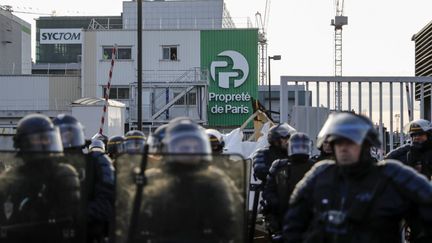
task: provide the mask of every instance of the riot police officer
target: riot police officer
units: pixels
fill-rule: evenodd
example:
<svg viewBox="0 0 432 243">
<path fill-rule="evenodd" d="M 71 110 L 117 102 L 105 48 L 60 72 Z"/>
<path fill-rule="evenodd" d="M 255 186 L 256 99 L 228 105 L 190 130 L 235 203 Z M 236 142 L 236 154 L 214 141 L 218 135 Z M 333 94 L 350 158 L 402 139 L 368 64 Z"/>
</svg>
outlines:
<svg viewBox="0 0 432 243">
<path fill-rule="evenodd" d="M 162 141 L 165 136 L 166 130 L 168 126 L 168 124 L 164 124 L 155 129 L 155 130 L 149 137 L 147 142 L 149 145 L 149 151 L 150 153 L 154 153 L 156 154 L 161 152 L 162 146 Z"/>
<path fill-rule="evenodd" d="M 136 130 L 131 130 L 133 131 L 130 131 L 125 134 L 124 149 L 126 153 L 135 154 L 141 153 L 144 151 L 145 139 L 146 139 L 144 133 L 140 131 Z"/>
<path fill-rule="evenodd" d="M 114 178 L 114 170 L 112 162 L 109 157 L 105 153 L 105 144 L 100 140 L 97 139 L 92 141 L 89 147 L 89 152 L 88 156 L 89 158 L 86 170 L 88 172 L 86 185 L 88 185 L 86 189 L 87 193 L 88 206 L 87 207 L 87 242 L 103 242 L 109 233 L 109 225 L 113 218 L 115 189 Z"/>
<path fill-rule="evenodd" d="M 432 126 L 430 122 L 426 120 L 422 119 L 418 119 L 413 121 L 408 124 L 408 134 L 410 135 L 412 142 L 397 149 L 389 153 L 385 158 L 392 159 L 396 159 L 412 167 L 420 173 L 426 176 L 430 181 L 432 174 Z"/>
<path fill-rule="evenodd" d="M 64 114 L 61 114 L 53 119 L 53 124 L 58 127 L 60 131 L 62 144 L 63 144 L 64 152 L 75 152 L 82 153 L 82 149 L 85 144 L 85 140 L 84 136 L 83 127 L 81 123 L 73 116 Z"/>
<path fill-rule="evenodd" d="M 220 132 L 214 129 L 206 129 L 206 134 L 208 135 L 212 150 L 212 153 L 215 154 L 222 154 L 225 146 L 224 138 Z"/>
<path fill-rule="evenodd" d="M 146 171 L 147 184 L 144 190 L 139 220 L 139 234 L 134 236 L 135 241 L 145 240 L 159 242 L 238 242 L 243 235 L 241 222 L 245 216 L 239 213 L 243 211 L 243 199 L 231 180 L 220 170 L 211 165 L 212 158 L 210 144 L 204 129 L 189 119 L 182 119 L 170 124 L 167 129 L 165 137 L 162 142 L 163 159 L 159 167 Z"/>
<path fill-rule="evenodd" d="M 314 156 L 311 158 L 314 162 L 318 162 L 323 160 L 334 159 L 334 154 L 331 147 L 329 142 L 326 140 L 322 142 L 321 146 L 317 147 L 320 152 L 318 155 Z"/>
<path fill-rule="evenodd" d="M 124 152 L 124 146 L 123 142 L 125 141 L 125 137 L 120 135 L 116 135 L 118 136 L 113 136 L 109 138 L 107 146 L 107 152 L 110 158 L 114 161 L 118 156 Z"/>
<path fill-rule="evenodd" d="M 305 174 L 313 165 L 313 161 L 309 159 L 310 157 L 312 143 L 309 137 L 304 133 L 296 132 L 290 136 L 288 147 L 288 158 L 275 160 L 270 168 L 262 196 L 266 206 L 266 223 L 268 230 L 272 236 L 273 241 L 282 240 L 281 236 L 282 230 L 282 221 L 285 214 L 288 209 L 289 198 L 296 184 L 302 179 Z"/>
<path fill-rule="evenodd" d="M 318 162 L 306 175 L 296 187 L 290 199 L 290 208 L 284 221 L 284 235 L 286 242 L 401 242 L 400 226 L 403 219 L 410 221 L 414 215 L 425 225 L 421 234 L 414 234 L 413 242 L 431 242 L 430 234 L 432 226 L 432 187 L 424 177 L 419 175 L 412 169 L 396 161 L 386 160 L 376 163 L 370 153 L 370 148 L 380 146 L 379 136 L 372 123 L 368 118 L 348 112 L 331 114 L 319 134 L 318 145 L 325 139 L 329 141 L 335 154 L 335 161 L 330 160 Z"/>
<path fill-rule="evenodd" d="M 0 203 L 3 207 L 3 213 L 0 213 L 0 223 L 1 229 L 0 242 L 64 242 L 77 241 L 78 230 L 80 203 L 80 186 L 77 171 L 70 165 L 59 163 L 58 159 L 62 156 L 63 149 L 59 131 L 47 116 L 39 114 L 30 114 L 19 121 L 14 139 L 14 147 L 18 150 L 17 157 L 22 159 L 23 164 L 15 166 L 0 177 Z"/>
<path fill-rule="evenodd" d="M 267 139 L 270 146 L 256 151 L 253 157 L 253 168 L 255 177 L 264 182 L 266 179 L 270 167 L 274 160 L 279 159 L 283 159 L 287 158 L 287 148 L 288 140 L 291 134 L 295 132 L 296 130 L 287 124 L 283 123 L 278 125 L 274 126 L 269 130 Z"/>
<path fill-rule="evenodd" d="M 91 139 L 91 141 L 98 140 L 102 141 L 103 142 L 105 147 L 107 147 L 108 139 L 109 138 L 105 135 L 100 133 L 96 133 Z"/>
</svg>

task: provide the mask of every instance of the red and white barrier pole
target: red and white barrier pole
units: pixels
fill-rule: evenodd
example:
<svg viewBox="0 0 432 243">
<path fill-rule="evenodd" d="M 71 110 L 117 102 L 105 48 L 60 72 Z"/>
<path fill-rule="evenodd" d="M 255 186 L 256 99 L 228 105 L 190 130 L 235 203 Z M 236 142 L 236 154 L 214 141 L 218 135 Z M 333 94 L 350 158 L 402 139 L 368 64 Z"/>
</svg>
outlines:
<svg viewBox="0 0 432 243">
<path fill-rule="evenodd" d="M 115 60 L 115 58 L 117 50 L 117 46 L 115 44 L 112 49 L 111 64 L 109 72 L 109 76 L 106 88 L 104 93 L 105 103 L 103 109 L 103 113 L 101 119 L 101 125 L 99 130 L 99 134 L 103 135 L 103 129 L 105 121 L 106 111 L 107 113 L 108 102 L 111 85 L 112 76 Z"/>
</svg>

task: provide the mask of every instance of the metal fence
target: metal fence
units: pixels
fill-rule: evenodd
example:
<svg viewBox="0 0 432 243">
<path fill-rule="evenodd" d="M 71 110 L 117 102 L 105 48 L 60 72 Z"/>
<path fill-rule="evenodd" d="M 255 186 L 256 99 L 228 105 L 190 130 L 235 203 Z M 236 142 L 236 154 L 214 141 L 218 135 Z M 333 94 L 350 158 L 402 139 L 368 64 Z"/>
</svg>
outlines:
<svg viewBox="0 0 432 243">
<path fill-rule="evenodd" d="M 304 85 L 307 91 L 305 95 L 313 97 L 307 97 L 305 106 L 314 107 L 325 107 L 330 111 L 335 111 L 335 105 L 337 101 L 335 97 L 335 86 L 340 84 L 342 87 L 342 95 L 340 96 L 343 111 L 350 111 L 368 116 L 377 126 L 383 143 L 381 150 L 384 153 L 405 142 L 405 135 L 403 129 L 408 122 L 418 118 L 423 118 L 428 120 L 432 120 L 432 101 L 431 97 L 432 89 L 432 77 L 340 77 L 318 76 L 281 76 L 280 100 L 281 108 L 281 122 L 288 121 L 289 114 L 287 93 L 288 85 Z M 310 114 L 307 111 L 303 120 L 309 125 L 313 122 L 318 122 L 309 119 Z M 296 91 L 295 106 L 299 106 L 298 101 L 298 91 Z M 310 134 L 310 136 L 315 136 L 318 134 Z"/>
</svg>

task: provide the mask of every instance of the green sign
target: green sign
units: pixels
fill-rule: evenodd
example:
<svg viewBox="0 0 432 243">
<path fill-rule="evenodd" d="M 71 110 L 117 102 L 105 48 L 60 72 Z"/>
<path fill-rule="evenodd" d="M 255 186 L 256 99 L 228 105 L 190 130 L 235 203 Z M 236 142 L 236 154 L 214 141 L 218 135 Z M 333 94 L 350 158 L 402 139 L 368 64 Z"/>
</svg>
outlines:
<svg viewBox="0 0 432 243">
<path fill-rule="evenodd" d="M 239 126 L 244 123 L 249 116 L 253 114 L 252 105 L 252 98 L 257 99 L 258 75 L 257 65 L 258 63 L 258 33 L 256 29 L 236 29 L 232 30 L 211 30 L 201 31 L 201 67 L 208 68 L 210 80 L 208 99 L 208 121 L 210 126 Z"/>
</svg>

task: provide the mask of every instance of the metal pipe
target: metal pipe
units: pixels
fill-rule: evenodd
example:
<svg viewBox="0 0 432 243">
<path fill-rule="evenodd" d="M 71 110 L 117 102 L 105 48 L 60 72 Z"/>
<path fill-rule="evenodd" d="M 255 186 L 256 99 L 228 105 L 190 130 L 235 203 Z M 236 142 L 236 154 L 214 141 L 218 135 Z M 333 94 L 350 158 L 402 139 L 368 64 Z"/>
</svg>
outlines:
<svg viewBox="0 0 432 243">
<path fill-rule="evenodd" d="M 362 83 L 360 82 L 358 82 L 358 110 L 359 108 L 358 114 L 361 114 L 362 112 Z"/>
<path fill-rule="evenodd" d="M 393 83 L 391 82 L 389 83 L 390 87 L 389 86 L 390 94 L 390 125 L 389 123 L 390 127 L 389 146 L 390 144 L 389 148 L 391 152 L 392 151 L 394 147 L 393 140 L 393 106 Z"/>
<path fill-rule="evenodd" d="M 420 118 L 425 119 L 424 108 L 424 83 L 421 83 L 420 98 Z"/>
<path fill-rule="evenodd" d="M 369 117 L 372 121 L 372 82 L 369 82 Z"/>
<path fill-rule="evenodd" d="M 414 120 L 414 104 L 415 100 L 414 93 L 414 83 L 412 82 L 410 83 L 411 93 L 411 114 L 410 121 Z"/>
<path fill-rule="evenodd" d="M 385 150 L 385 143 L 384 145 L 385 140 L 384 139 L 385 137 L 383 133 L 383 108 L 382 101 L 383 103 L 382 90 L 382 82 L 380 82 L 379 85 L 379 131 L 382 143 L 381 148 L 381 152 L 384 152 Z"/>
<path fill-rule="evenodd" d="M 309 112 L 310 108 L 309 97 L 309 82 L 306 82 L 306 86 L 305 101 L 306 117 L 306 133 L 309 134 L 310 134 L 310 119 Z"/>
<path fill-rule="evenodd" d="M 142 1 L 137 1 L 137 22 L 138 20 L 137 27 L 137 83 L 138 81 L 137 90 L 137 109 L 138 107 L 137 116 L 137 129 L 141 131 L 142 131 Z"/>
<path fill-rule="evenodd" d="M 352 110 L 351 103 L 351 82 L 348 82 L 348 111 L 351 111 Z"/>
<path fill-rule="evenodd" d="M 331 110 L 330 105 L 330 83 L 331 82 L 327 81 L 327 107 L 330 111 Z"/>
<path fill-rule="evenodd" d="M 402 146 L 404 141 L 403 129 L 404 119 L 403 101 L 403 88 L 404 90 L 403 84 L 404 83 L 400 82 L 400 146 Z"/>
</svg>

